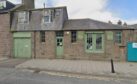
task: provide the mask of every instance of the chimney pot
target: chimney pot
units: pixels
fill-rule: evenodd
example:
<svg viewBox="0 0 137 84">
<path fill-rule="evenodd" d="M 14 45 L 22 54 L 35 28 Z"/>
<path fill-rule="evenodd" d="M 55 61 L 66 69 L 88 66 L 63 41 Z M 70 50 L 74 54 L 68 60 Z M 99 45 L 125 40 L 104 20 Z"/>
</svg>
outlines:
<svg viewBox="0 0 137 84">
<path fill-rule="evenodd" d="M 122 25 L 122 21 L 120 19 L 117 23 L 118 25 Z"/>
<path fill-rule="evenodd" d="M 22 0 L 22 3 L 25 9 L 34 9 L 35 7 L 35 0 Z"/>
</svg>

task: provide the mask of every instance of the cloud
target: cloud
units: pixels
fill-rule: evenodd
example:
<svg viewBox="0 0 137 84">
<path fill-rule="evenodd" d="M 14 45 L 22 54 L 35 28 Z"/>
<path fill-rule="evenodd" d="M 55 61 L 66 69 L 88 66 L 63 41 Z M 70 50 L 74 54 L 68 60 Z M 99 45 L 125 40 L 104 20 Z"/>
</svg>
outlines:
<svg viewBox="0 0 137 84">
<path fill-rule="evenodd" d="M 21 0 L 9 0 L 9 1 L 14 3 L 17 4 L 21 3 Z"/>
<path fill-rule="evenodd" d="M 45 7 L 43 6 L 43 2 L 44 4 L 45 2 L 47 7 L 52 6 L 67 6 L 69 18 L 71 19 L 84 18 L 89 18 L 101 21 L 108 22 L 110 20 L 114 23 L 115 23 L 119 20 L 121 19 L 122 20 L 124 19 L 120 18 L 119 19 L 120 14 L 112 12 L 106 9 L 106 7 L 108 4 L 108 0 L 35 0 L 36 2 L 35 1 L 36 8 L 41 8 Z M 126 21 L 127 23 L 134 24 L 132 23 L 137 23 L 137 20 L 123 20 Z M 19 3 L 22 1 L 20 0 L 11 0 L 12 2 Z"/>
<path fill-rule="evenodd" d="M 52 1 L 54 6 L 67 6 L 68 10 L 69 16 L 71 19 L 80 18 L 90 18 L 102 21 L 108 22 L 108 20 L 111 20 L 115 22 L 116 21 L 120 19 L 120 17 L 119 19 L 116 15 L 118 14 L 110 13 L 112 12 L 108 11 L 105 9 L 107 5 L 108 0 L 50 0 Z"/>
</svg>

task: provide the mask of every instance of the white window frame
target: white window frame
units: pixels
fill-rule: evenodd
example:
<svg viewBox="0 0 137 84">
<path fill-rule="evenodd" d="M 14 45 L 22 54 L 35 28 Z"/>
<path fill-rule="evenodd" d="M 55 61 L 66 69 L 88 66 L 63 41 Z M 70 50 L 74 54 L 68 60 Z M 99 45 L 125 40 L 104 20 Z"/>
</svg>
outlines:
<svg viewBox="0 0 137 84">
<path fill-rule="evenodd" d="M 6 8 L 6 1 L 0 1 L 0 9 Z"/>
<path fill-rule="evenodd" d="M 44 19 L 44 23 L 51 23 L 51 15 L 46 15 L 42 18 Z M 46 17 L 48 17 L 48 21 L 45 20 Z"/>
<path fill-rule="evenodd" d="M 43 23 L 51 23 L 51 18 L 52 18 L 51 14 L 51 10 L 45 10 L 44 12 L 43 19 Z M 49 17 L 48 21 L 45 21 L 45 17 Z"/>
</svg>

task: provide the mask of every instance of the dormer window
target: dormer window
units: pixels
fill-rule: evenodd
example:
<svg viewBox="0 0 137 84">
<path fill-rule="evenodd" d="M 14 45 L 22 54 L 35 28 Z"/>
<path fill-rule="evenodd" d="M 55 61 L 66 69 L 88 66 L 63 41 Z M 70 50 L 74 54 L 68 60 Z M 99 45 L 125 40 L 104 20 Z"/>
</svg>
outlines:
<svg viewBox="0 0 137 84">
<path fill-rule="evenodd" d="M 44 12 L 43 19 L 43 23 L 51 23 L 52 21 L 52 11 L 50 10 L 45 10 Z"/>
<path fill-rule="evenodd" d="M 6 8 L 6 1 L 0 1 L 0 9 L 2 9 Z"/>
<path fill-rule="evenodd" d="M 21 12 L 19 12 L 18 15 L 18 23 L 28 23 L 29 21 L 29 12 L 25 11 Z"/>
<path fill-rule="evenodd" d="M 50 23 L 51 21 L 51 16 L 50 15 L 46 15 L 45 17 L 44 15 L 44 22 L 46 23 Z"/>
</svg>

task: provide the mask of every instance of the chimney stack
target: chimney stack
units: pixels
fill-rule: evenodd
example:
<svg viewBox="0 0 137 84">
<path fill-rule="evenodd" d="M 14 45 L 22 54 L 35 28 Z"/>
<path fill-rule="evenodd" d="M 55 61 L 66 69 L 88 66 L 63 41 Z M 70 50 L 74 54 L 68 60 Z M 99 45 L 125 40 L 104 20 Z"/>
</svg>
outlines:
<svg viewBox="0 0 137 84">
<path fill-rule="evenodd" d="M 117 23 L 118 25 L 122 25 L 122 21 L 120 19 Z"/>
<path fill-rule="evenodd" d="M 22 0 L 22 3 L 24 7 L 24 9 L 34 9 L 35 7 L 35 1 L 33 0 Z"/>
<path fill-rule="evenodd" d="M 123 26 L 127 27 L 128 26 L 126 22 L 124 22 Z"/>
<path fill-rule="evenodd" d="M 111 24 L 113 23 L 109 20 L 108 23 Z"/>
</svg>

